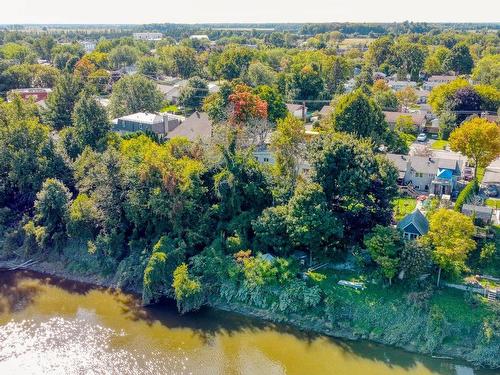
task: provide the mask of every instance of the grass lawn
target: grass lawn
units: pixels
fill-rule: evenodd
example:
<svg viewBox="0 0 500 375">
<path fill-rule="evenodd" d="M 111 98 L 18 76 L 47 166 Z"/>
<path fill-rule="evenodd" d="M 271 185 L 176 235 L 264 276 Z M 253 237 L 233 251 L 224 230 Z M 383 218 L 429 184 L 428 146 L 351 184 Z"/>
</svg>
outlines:
<svg viewBox="0 0 500 375">
<path fill-rule="evenodd" d="M 410 213 L 413 212 L 416 206 L 416 200 L 413 198 L 398 198 L 393 201 L 395 220 L 399 221 L 405 216 Z"/>
<path fill-rule="evenodd" d="M 344 300 L 349 301 L 356 304 L 361 303 L 371 305 L 394 302 L 405 300 L 408 293 L 407 287 L 397 282 L 391 286 L 384 286 L 367 282 L 367 275 L 359 274 L 349 271 L 325 270 L 320 272 L 328 277 L 318 285 L 326 292 L 333 292 Z M 491 314 L 491 309 L 485 298 L 481 297 L 475 306 L 466 303 L 464 297 L 464 292 L 449 288 L 443 288 L 435 291 L 429 302 L 431 305 L 438 306 L 443 312 L 446 317 L 447 321 L 459 323 L 462 326 L 469 326 L 480 324 L 485 316 Z M 366 290 L 357 290 L 344 286 L 337 285 L 338 280 L 359 281 L 364 281 L 366 284 Z"/>
<path fill-rule="evenodd" d="M 168 112 L 176 114 L 178 111 L 178 107 L 175 105 L 166 105 L 166 106 L 162 108 L 160 112 Z"/>
<path fill-rule="evenodd" d="M 436 141 L 432 143 L 431 148 L 437 150 L 443 150 L 448 145 L 448 141 L 444 140 L 436 140 Z"/>
</svg>

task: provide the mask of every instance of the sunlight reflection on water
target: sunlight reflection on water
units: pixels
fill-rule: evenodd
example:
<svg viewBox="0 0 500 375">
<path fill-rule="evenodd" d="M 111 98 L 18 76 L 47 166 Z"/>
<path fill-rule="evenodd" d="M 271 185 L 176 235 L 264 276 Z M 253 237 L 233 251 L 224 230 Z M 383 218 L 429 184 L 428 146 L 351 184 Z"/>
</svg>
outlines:
<svg viewBox="0 0 500 375">
<path fill-rule="evenodd" d="M 111 342 L 114 338 L 125 334 L 82 319 L 77 318 L 71 320 L 58 317 L 53 317 L 46 321 L 38 322 L 31 320 L 24 320 L 20 322 L 12 321 L 0 327 L 0 374 L 65 374 L 69 375 L 90 374 L 190 374 L 186 370 L 186 358 L 181 351 L 177 357 L 168 357 L 151 351 L 147 357 L 132 348 L 122 349 L 112 347 Z"/>
</svg>

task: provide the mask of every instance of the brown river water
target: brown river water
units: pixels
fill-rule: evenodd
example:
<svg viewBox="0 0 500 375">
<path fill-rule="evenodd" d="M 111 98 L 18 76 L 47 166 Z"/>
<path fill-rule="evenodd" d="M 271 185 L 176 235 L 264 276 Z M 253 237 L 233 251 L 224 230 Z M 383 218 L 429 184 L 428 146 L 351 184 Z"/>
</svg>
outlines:
<svg viewBox="0 0 500 375">
<path fill-rule="evenodd" d="M 139 299 L 133 295 L 24 271 L 16 272 L 0 270 L 0 375 L 49 374 L 226 374 L 270 374 L 401 375 L 451 374 L 456 375 L 491 375 L 492 371 L 474 370 L 463 363 L 416 355 L 388 347 L 362 342 L 351 342 L 332 339 L 324 336 L 304 333 L 283 325 L 278 325 L 208 308 L 198 312 L 180 316 L 172 303 L 148 308 L 141 307 Z"/>
</svg>

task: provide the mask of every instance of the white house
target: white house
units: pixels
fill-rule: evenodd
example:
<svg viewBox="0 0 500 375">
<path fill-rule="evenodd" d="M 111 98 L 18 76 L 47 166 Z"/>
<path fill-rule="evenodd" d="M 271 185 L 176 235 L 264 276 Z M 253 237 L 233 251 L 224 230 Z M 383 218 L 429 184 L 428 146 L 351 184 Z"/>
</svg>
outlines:
<svg viewBox="0 0 500 375">
<path fill-rule="evenodd" d="M 196 34 L 198 35 L 191 35 L 189 38 L 193 40 L 204 40 L 208 41 L 210 40 L 208 36 L 209 35 L 200 34 Z"/>
<path fill-rule="evenodd" d="M 94 41 L 80 41 L 79 43 L 84 49 L 86 53 L 90 53 L 94 51 L 96 47 L 97 43 Z"/>
<path fill-rule="evenodd" d="M 387 85 L 391 88 L 396 91 L 399 91 L 408 87 L 415 88 L 417 85 L 417 83 L 413 81 L 403 81 L 393 80 L 389 80 L 387 83 Z"/>
<path fill-rule="evenodd" d="M 286 106 L 288 110 L 294 117 L 305 120 L 307 115 L 307 107 L 301 104 L 295 104 L 287 103 Z"/>
<path fill-rule="evenodd" d="M 157 41 L 162 39 L 163 35 L 162 33 L 154 32 L 140 32 L 136 33 L 133 33 L 133 38 L 137 40 L 150 41 Z"/>
</svg>

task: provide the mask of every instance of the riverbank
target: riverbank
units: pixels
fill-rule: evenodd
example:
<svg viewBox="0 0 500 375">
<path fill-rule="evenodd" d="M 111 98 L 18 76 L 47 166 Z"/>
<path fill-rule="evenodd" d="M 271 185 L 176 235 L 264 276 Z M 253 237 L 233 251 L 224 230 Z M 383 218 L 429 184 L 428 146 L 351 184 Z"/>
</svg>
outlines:
<svg viewBox="0 0 500 375">
<path fill-rule="evenodd" d="M 454 340 L 443 343 L 430 352 L 422 349 L 418 341 L 401 343 L 394 339 L 394 334 L 381 334 L 375 330 L 371 332 L 360 330 L 355 320 L 350 324 L 342 324 L 338 322 L 334 323 L 324 318 L 312 315 L 300 315 L 296 314 L 286 315 L 279 314 L 244 304 L 238 303 L 229 303 L 215 298 L 207 302 L 210 307 L 220 310 L 237 313 L 247 316 L 272 322 L 286 324 L 303 331 L 325 335 L 336 338 L 350 340 L 364 340 L 397 348 L 413 353 L 428 355 L 434 358 L 445 358 L 462 360 L 478 365 L 478 362 L 471 357 L 471 341 Z M 64 279 L 107 288 L 115 288 L 116 284 L 113 277 L 104 277 L 92 274 L 83 275 L 68 271 L 62 262 L 40 262 L 26 267 L 30 270 Z M 6 269 L 21 262 L 0 261 L 0 269 Z M 139 295 L 143 292 L 139 289 L 129 289 L 125 291 Z M 408 320 L 412 321 L 412 316 L 408 313 Z M 467 341 L 467 345 L 463 345 Z"/>
</svg>

